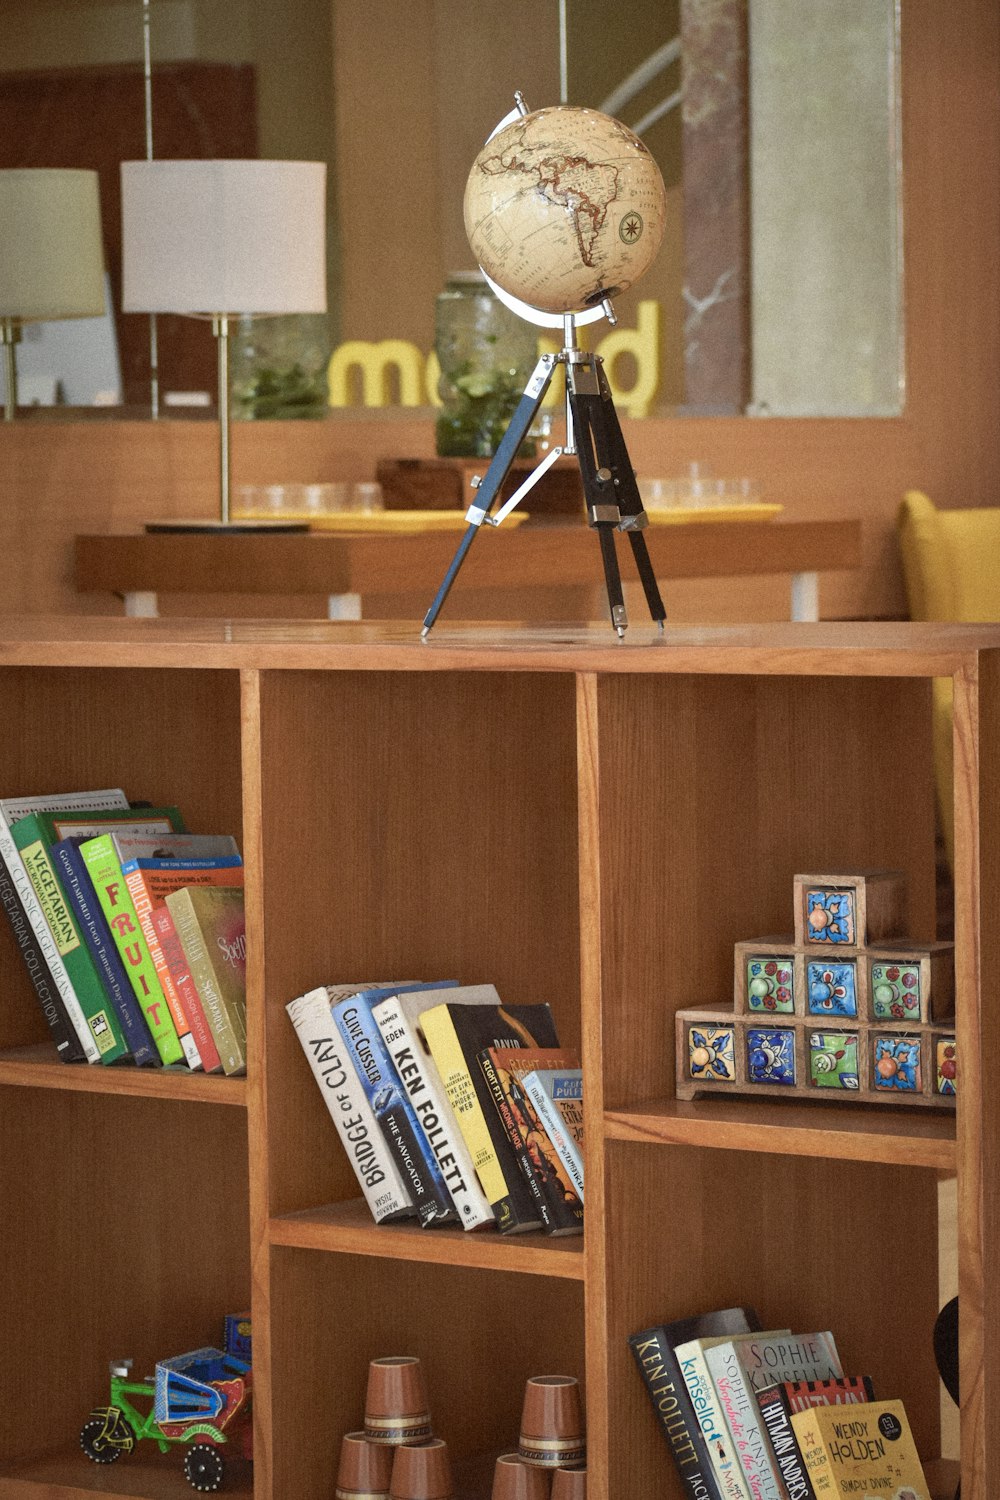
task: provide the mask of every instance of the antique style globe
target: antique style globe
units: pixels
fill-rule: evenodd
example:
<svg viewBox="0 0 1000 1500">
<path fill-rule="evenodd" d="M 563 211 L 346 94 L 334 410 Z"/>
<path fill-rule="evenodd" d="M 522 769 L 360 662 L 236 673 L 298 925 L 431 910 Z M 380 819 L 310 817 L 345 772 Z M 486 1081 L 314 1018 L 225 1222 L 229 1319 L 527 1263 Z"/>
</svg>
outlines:
<svg viewBox="0 0 1000 1500">
<path fill-rule="evenodd" d="M 650 266 L 659 248 L 665 227 L 666 195 L 659 167 L 641 140 L 620 122 L 601 112 L 581 107 L 554 106 L 516 117 L 493 134 L 477 157 L 469 175 L 464 198 L 465 226 L 471 246 L 486 275 L 509 295 L 547 314 L 567 314 L 593 308 L 631 287 Z"/>
</svg>

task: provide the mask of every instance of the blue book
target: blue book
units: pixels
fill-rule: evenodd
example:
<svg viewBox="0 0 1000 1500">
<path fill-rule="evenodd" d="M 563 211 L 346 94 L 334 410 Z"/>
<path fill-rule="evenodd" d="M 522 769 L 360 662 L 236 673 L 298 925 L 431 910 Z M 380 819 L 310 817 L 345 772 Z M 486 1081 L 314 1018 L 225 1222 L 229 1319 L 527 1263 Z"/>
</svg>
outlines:
<svg viewBox="0 0 1000 1500">
<path fill-rule="evenodd" d="M 454 987 L 458 981 L 438 981 L 364 990 L 337 1003 L 332 1010 L 333 1019 L 345 1043 L 363 1089 L 407 1187 L 411 1190 L 422 1227 L 459 1223 L 459 1217 L 433 1153 L 372 1014 L 373 1007 L 381 1001 L 401 993 Z"/>
<path fill-rule="evenodd" d="M 122 965 L 121 960 L 95 893 L 79 848 L 89 835 L 67 838 L 53 845 L 50 853 L 67 901 L 73 911 L 83 938 L 93 958 L 98 974 L 118 1017 L 133 1061 L 139 1066 L 160 1065 L 159 1053 L 153 1042 L 145 1017 Z"/>
</svg>

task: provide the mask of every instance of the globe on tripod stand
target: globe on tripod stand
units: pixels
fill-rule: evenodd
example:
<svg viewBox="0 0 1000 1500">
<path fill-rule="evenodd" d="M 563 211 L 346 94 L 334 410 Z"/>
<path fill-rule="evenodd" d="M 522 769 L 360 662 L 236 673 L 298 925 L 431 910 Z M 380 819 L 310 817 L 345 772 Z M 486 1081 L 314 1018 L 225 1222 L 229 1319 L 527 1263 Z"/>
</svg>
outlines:
<svg viewBox="0 0 1000 1500">
<path fill-rule="evenodd" d="M 488 140 L 471 167 L 464 198 L 465 226 L 472 250 L 489 278 L 512 297 L 543 313 L 563 315 L 597 307 L 633 286 L 653 263 L 662 241 L 666 218 L 666 194 L 660 169 L 644 143 L 620 121 L 593 109 L 555 105 L 508 119 Z"/>
</svg>

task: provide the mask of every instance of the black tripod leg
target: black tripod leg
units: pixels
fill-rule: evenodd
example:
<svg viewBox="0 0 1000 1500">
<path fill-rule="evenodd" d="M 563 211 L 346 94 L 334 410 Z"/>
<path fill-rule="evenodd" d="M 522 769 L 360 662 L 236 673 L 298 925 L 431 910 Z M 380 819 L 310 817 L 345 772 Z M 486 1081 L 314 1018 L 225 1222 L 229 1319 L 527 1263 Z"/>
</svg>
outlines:
<svg viewBox="0 0 1000 1500">
<path fill-rule="evenodd" d="M 612 623 L 619 636 L 623 637 L 628 623 L 615 545 L 615 527 L 603 523 L 595 526 L 599 538 Z"/>
<path fill-rule="evenodd" d="M 627 533 L 632 547 L 633 554 L 651 617 L 662 629 L 666 618 L 666 612 L 652 565 L 643 531 L 630 529 Z"/>
</svg>

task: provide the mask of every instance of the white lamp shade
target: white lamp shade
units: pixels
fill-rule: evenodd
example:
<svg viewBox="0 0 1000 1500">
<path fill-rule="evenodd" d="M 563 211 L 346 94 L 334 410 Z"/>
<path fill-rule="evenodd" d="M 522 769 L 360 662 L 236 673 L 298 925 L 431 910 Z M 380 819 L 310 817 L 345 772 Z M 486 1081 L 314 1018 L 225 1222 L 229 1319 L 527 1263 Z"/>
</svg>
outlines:
<svg viewBox="0 0 1000 1500">
<path fill-rule="evenodd" d="M 104 268 L 97 172 L 88 170 L 42 168 L 0 170 L 0 317 L 29 321 L 102 316 L 105 310 Z"/>
<path fill-rule="evenodd" d="M 276 314 L 326 311 L 325 208 L 326 163 L 221 159 L 122 162 L 123 310 L 127 312 L 166 312 L 196 314 Z"/>
</svg>

